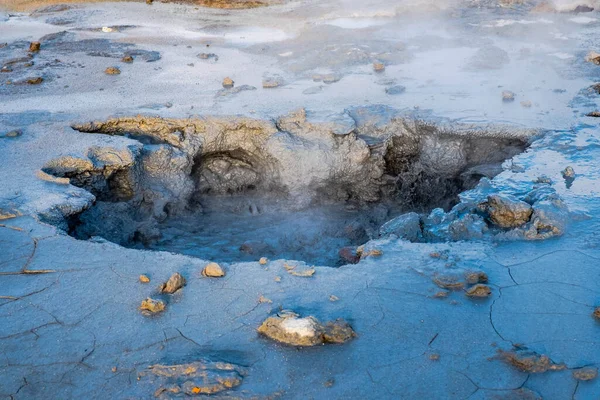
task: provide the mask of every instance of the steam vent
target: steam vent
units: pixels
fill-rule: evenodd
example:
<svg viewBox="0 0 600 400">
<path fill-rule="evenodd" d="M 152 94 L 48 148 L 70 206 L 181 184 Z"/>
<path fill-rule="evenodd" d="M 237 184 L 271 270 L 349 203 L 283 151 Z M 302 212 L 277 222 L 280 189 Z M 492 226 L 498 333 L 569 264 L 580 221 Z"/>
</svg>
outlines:
<svg viewBox="0 0 600 400">
<path fill-rule="evenodd" d="M 0 0 L 0 400 L 158 399 L 365 400 L 397 399 L 474 400 L 600 400 L 600 0 L 129 0 Z"/>
</svg>

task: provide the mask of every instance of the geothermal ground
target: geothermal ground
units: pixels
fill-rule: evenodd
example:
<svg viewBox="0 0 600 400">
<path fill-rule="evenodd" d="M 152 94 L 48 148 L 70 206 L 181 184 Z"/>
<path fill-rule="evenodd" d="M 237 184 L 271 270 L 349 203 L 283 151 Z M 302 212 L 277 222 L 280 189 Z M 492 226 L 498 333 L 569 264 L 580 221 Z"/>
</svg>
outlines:
<svg viewBox="0 0 600 400">
<path fill-rule="evenodd" d="M 600 129 L 600 16 L 591 4 L 439 3 L 310 1 L 269 2 L 269 6 L 244 9 L 209 8 L 198 5 L 128 2 L 55 5 L 29 12 L 0 11 L 0 399 L 132 399 L 194 397 L 272 399 L 600 399 L 600 329 Z"/>
</svg>

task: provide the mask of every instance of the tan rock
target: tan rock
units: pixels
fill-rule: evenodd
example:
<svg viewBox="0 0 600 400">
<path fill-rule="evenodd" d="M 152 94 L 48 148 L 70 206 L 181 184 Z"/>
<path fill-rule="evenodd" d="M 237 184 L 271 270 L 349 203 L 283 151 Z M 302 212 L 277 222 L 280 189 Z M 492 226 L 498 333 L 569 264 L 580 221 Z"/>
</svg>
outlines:
<svg viewBox="0 0 600 400">
<path fill-rule="evenodd" d="M 172 294 L 184 287 L 186 285 L 186 281 L 184 277 L 180 274 L 176 272 L 169 278 L 167 282 L 163 283 L 160 288 L 160 292 L 163 293 Z"/>
<path fill-rule="evenodd" d="M 258 300 L 258 302 L 262 304 L 267 303 L 272 303 L 272 300 L 269 299 L 261 295 Z"/>
<path fill-rule="evenodd" d="M 109 67 L 103 72 L 108 75 L 117 75 L 121 73 L 120 69 L 117 67 Z"/>
<path fill-rule="evenodd" d="M 373 62 L 373 68 L 375 72 L 383 72 L 385 70 L 385 66 L 384 64 L 379 62 L 375 62 L 374 64 Z"/>
<path fill-rule="evenodd" d="M 202 276 L 207 277 L 221 277 L 225 276 L 225 272 L 224 271 L 219 264 L 218 264 L 214 262 L 211 262 L 205 266 L 202 272 Z"/>
<path fill-rule="evenodd" d="M 227 89 L 231 88 L 234 86 L 234 82 L 231 78 L 227 77 L 223 79 L 222 86 Z"/>
<path fill-rule="evenodd" d="M 489 215 L 490 220 L 496 225 L 502 228 L 512 228 L 521 226 L 529 221 L 533 212 L 532 206 L 525 202 L 513 198 L 509 196 L 497 195 L 490 195 L 484 207 Z"/>
<path fill-rule="evenodd" d="M 142 313 L 147 315 L 161 312 L 165 310 L 166 306 L 165 302 L 161 300 L 157 300 L 150 298 L 146 298 L 148 299 L 143 300 L 140 306 Z"/>
<path fill-rule="evenodd" d="M 121 60 L 122 62 L 127 63 L 133 63 L 134 59 L 133 57 L 129 55 L 125 55 Z"/>
<path fill-rule="evenodd" d="M 584 367 L 582 368 L 575 369 L 572 371 L 572 375 L 576 380 L 581 381 L 587 381 L 596 379 L 598 375 L 598 369 L 595 367 Z"/>
<path fill-rule="evenodd" d="M 263 257 L 259 259 L 259 264 L 262 265 L 266 265 L 268 263 L 268 259 L 265 257 Z"/>
<path fill-rule="evenodd" d="M 31 42 L 29 48 L 29 52 L 36 53 L 40 51 L 40 46 L 41 46 L 40 42 L 34 41 L 36 42 Z"/>
<path fill-rule="evenodd" d="M 477 298 L 487 297 L 492 294 L 491 293 L 491 289 L 487 285 L 481 284 L 477 284 L 467 289 L 465 294 L 469 297 L 479 297 Z"/>
<path fill-rule="evenodd" d="M 294 346 L 313 346 L 325 343 L 343 343 L 353 338 L 355 334 L 349 324 L 342 320 L 333 321 L 323 325 L 315 318 L 311 316 L 305 317 L 301 317 L 297 314 L 290 311 L 282 311 L 277 315 L 267 318 L 258 329 L 258 332 L 272 339 L 282 343 Z"/>
<path fill-rule="evenodd" d="M 149 277 L 146 275 L 143 274 L 139 276 L 139 281 L 142 283 L 149 283 L 150 281 Z"/>
<path fill-rule="evenodd" d="M 596 64 L 596 65 L 600 65 L 600 53 L 599 53 L 595 51 L 591 51 L 586 55 L 585 60 L 586 62 L 590 62 Z"/>
</svg>

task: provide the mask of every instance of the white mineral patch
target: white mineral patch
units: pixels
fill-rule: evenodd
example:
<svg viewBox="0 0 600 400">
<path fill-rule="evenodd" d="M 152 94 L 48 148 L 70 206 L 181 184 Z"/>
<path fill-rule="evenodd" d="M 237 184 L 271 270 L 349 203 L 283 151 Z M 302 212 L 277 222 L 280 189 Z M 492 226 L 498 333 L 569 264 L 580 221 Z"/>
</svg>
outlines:
<svg viewBox="0 0 600 400">
<path fill-rule="evenodd" d="M 303 318 L 291 317 L 286 319 L 281 323 L 281 327 L 290 334 L 296 334 L 303 337 L 314 337 L 316 334 L 316 326 L 315 321 L 311 318 L 307 317 Z"/>
</svg>

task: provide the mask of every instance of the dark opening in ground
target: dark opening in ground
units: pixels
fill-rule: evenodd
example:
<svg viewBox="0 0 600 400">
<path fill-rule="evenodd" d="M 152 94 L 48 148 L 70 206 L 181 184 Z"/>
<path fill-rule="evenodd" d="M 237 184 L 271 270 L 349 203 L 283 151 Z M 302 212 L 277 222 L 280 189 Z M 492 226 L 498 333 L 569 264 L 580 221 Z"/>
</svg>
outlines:
<svg viewBox="0 0 600 400">
<path fill-rule="evenodd" d="M 356 125 L 352 131 L 337 135 L 328 125 L 309 124 L 304 117 L 292 124 L 284 119 L 276 122 L 242 119 L 168 120 L 137 117 L 76 126 L 78 131 L 140 138 L 138 147 L 121 149 L 93 148 L 85 160 L 64 157 L 49 164 L 44 172 L 70 179 L 71 183 L 93 193 L 98 200 L 85 211 L 69 218 L 69 233 L 80 240 L 101 237 L 128 247 L 168 251 L 220 262 L 256 261 L 261 258 L 301 260 L 314 265 L 339 266 L 353 261 L 353 249 L 378 235 L 380 226 L 396 216 L 409 211 L 427 212 L 436 207 L 448 209 L 457 203 L 459 193 L 473 187 L 482 176 L 492 177 L 501 171 L 502 162 L 524 150 L 532 136 L 503 130 L 468 131 L 461 127 L 452 130 L 418 122 L 392 121 L 385 129 Z"/>
</svg>

